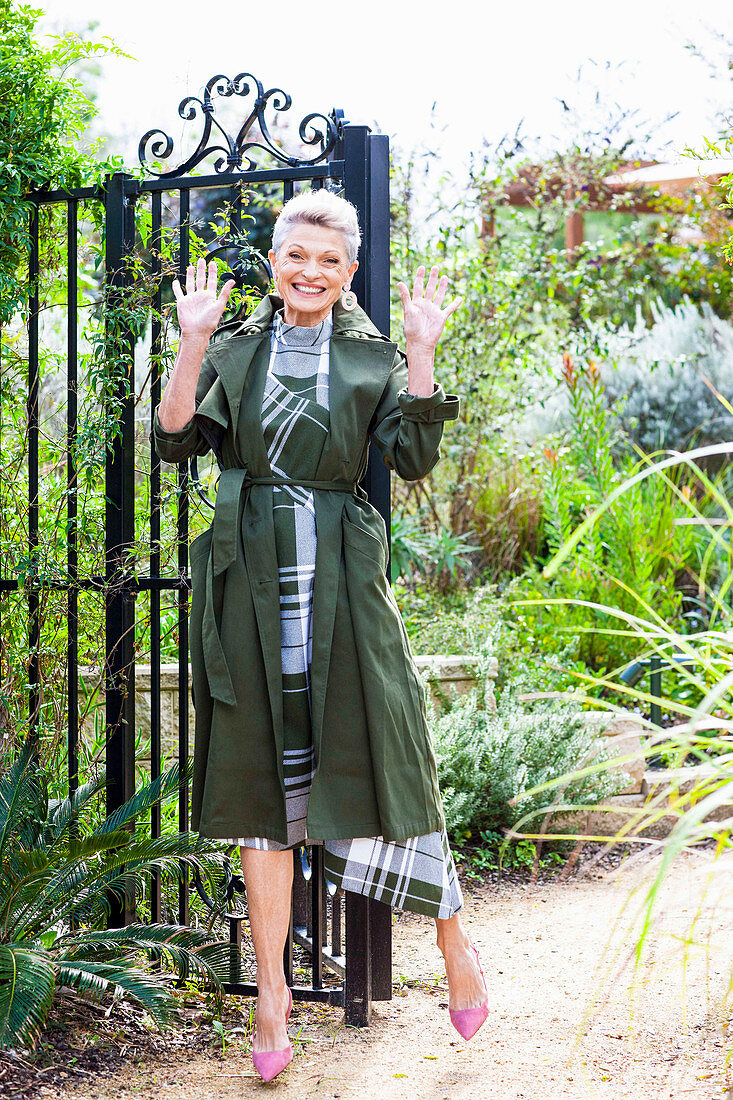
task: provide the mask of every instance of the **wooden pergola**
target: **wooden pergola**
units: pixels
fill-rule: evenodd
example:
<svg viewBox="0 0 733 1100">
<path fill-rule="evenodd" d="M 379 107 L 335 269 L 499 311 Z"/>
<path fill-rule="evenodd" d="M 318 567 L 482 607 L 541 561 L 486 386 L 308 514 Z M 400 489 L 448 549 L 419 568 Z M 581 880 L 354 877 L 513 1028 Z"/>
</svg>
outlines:
<svg viewBox="0 0 733 1100">
<path fill-rule="evenodd" d="M 598 180 L 580 181 L 558 173 L 548 178 L 542 166 L 530 165 L 523 167 L 516 178 L 509 183 L 504 192 L 504 204 L 520 207 L 533 207 L 540 196 L 554 198 L 561 196 L 574 205 L 565 218 L 565 248 L 573 251 L 584 241 L 584 213 L 591 211 L 631 213 L 653 213 L 659 210 L 659 196 L 682 197 L 690 191 L 710 186 L 733 172 L 733 159 L 697 160 L 689 158 L 683 161 L 669 162 L 639 161 L 630 162 L 619 170 Z M 495 236 L 495 218 L 493 210 L 488 217 L 482 217 L 481 235 Z"/>
</svg>

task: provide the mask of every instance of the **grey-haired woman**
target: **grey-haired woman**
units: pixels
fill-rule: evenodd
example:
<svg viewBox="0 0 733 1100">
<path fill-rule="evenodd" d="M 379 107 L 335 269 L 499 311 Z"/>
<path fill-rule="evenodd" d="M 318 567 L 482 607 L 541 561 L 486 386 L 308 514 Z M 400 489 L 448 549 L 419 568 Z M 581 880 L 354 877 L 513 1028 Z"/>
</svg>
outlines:
<svg viewBox="0 0 733 1100">
<path fill-rule="evenodd" d="M 302 843 L 323 844 L 326 875 L 338 886 L 434 917 L 447 972 L 451 1022 L 468 1039 L 488 1015 L 488 995 L 478 956 L 460 921 L 463 900 L 446 834 L 423 690 L 386 572 L 386 526 L 359 485 L 373 440 L 387 465 L 405 479 L 420 479 L 438 462 L 444 421 L 458 416 L 459 399 L 433 380 L 434 349 L 459 298 L 444 306 L 448 280 L 435 268 L 417 270 L 412 291 L 398 283 L 404 314 L 405 354 L 383 337 L 356 303 L 351 288 L 361 238 L 355 209 L 341 197 L 322 189 L 301 193 L 285 204 L 276 222 L 270 259 L 277 293 L 266 295 L 251 315 L 219 324 L 233 286 L 231 280 L 217 293 L 215 264 L 188 267 L 185 291 L 174 281 L 181 336 L 177 358 L 152 426 L 159 456 L 173 463 L 213 449 L 221 468 L 214 522 L 192 545 L 191 655 L 196 719 L 192 825 L 204 835 L 239 844 L 256 960 L 258 993 L 253 1058 L 260 1075 L 269 1081 L 292 1060 L 286 1025 L 293 1001 L 282 971 L 293 874 L 292 848 Z"/>
</svg>

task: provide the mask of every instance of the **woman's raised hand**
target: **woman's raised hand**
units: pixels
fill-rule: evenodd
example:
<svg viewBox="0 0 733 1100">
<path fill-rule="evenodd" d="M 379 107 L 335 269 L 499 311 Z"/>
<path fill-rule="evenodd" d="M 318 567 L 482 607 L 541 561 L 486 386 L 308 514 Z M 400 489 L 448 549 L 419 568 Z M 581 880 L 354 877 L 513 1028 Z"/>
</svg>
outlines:
<svg viewBox="0 0 733 1100">
<path fill-rule="evenodd" d="M 405 342 L 413 348 L 418 347 L 434 352 L 449 316 L 457 310 L 463 300 L 459 297 L 455 298 L 443 309 L 441 307 L 446 295 L 448 284 L 448 276 L 441 276 L 437 267 L 432 267 L 425 286 L 425 266 L 419 266 L 416 272 L 412 297 L 406 284 L 398 281 L 397 286 L 403 306 Z"/>
<path fill-rule="evenodd" d="M 196 335 L 210 337 L 219 323 L 235 284 L 234 280 L 226 281 L 217 296 L 217 264 L 212 260 L 207 266 L 204 258 L 199 258 L 197 266 L 189 265 L 186 272 L 186 292 L 184 292 L 178 279 L 173 279 L 172 286 L 177 305 L 177 313 L 181 335 Z"/>
</svg>

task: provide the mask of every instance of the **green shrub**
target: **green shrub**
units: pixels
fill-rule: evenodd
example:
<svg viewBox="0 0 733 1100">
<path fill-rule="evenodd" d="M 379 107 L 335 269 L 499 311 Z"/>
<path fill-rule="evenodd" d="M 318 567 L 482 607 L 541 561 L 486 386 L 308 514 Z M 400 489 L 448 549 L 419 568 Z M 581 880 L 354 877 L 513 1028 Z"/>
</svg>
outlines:
<svg viewBox="0 0 733 1100">
<path fill-rule="evenodd" d="M 457 698 L 445 713 L 434 716 L 431 724 L 448 831 L 456 841 L 465 840 L 475 832 L 505 830 L 533 811 L 549 805 L 555 800 L 544 792 L 512 806 L 511 801 L 528 790 L 591 763 L 599 764 L 610 758 L 606 749 L 599 743 L 592 728 L 585 725 L 580 716 L 580 703 L 570 699 L 521 701 L 519 696 L 536 688 L 533 676 L 525 674 L 499 692 L 496 713 L 492 711 L 482 690 Z M 611 771 L 570 780 L 561 798 L 564 805 L 592 805 L 619 791 L 627 784 L 627 778 Z"/>
</svg>

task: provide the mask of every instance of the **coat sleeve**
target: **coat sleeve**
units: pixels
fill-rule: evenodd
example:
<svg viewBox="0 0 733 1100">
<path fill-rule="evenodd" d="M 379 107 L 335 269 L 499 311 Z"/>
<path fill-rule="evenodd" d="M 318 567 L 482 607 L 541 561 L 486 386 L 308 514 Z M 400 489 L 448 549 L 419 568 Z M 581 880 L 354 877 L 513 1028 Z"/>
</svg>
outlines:
<svg viewBox="0 0 733 1100">
<path fill-rule="evenodd" d="M 385 388 L 370 424 L 370 435 L 380 452 L 387 467 L 406 480 L 416 480 L 425 476 L 438 463 L 444 421 L 458 418 L 460 410 L 460 398 L 454 394 L 447 394 L 440 383 L 435 382 L 433 393 L 427 396 L 414 395 L 407 391 L 408 373 L 406 356 L 398 350 Z"/>
<path fill-rule="evenodd" d="M 214 365 L 210 344 L 205 353 L 196 389 L 195 400 L 196 411 L 189 422 L 177 431 L 166 431 L 160 424 L 157 406 L 153 414 L 150 438 L 159 457 L 164 461 L 174 464 L 184 461 L 194 455 L 204 455 L 211 449 L 219 458 L 222 439 L 228 422 L 226 403 Z"/>
</svg>

